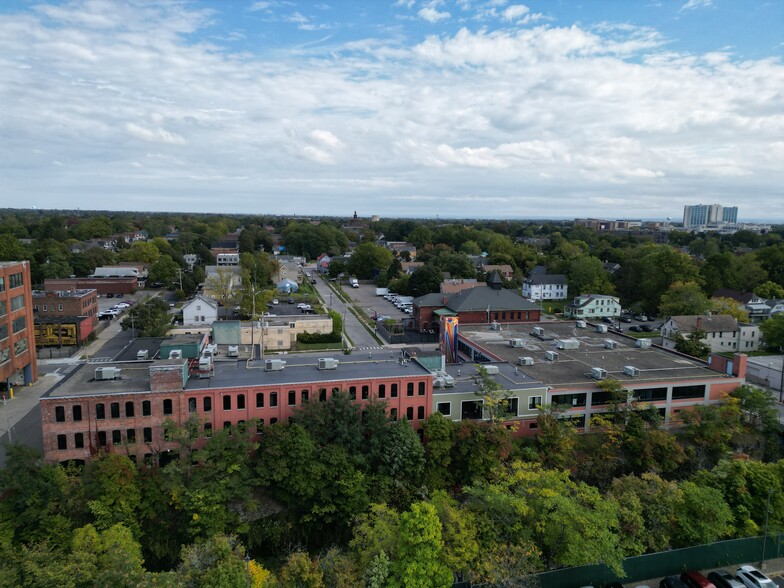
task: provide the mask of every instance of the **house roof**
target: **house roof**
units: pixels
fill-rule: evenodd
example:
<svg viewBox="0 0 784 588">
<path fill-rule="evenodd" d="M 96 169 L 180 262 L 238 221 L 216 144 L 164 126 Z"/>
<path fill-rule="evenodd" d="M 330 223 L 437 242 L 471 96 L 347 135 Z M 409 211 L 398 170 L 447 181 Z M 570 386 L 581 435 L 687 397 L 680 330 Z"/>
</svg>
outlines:
<svg viewBox="0 0 784 588">
<path fill-rule="evenodd" d="M 418 297 L 413 300 L 413 304 L 419 307 L 440 307 L 445 305 L 445 298 L 449 298 L 443 294 L 439 293 L 430 293 L 422 296 Z"/>
<path fill-rule="evenodd" d="M 729 315 L 687 315 L 685 316 L 674 316 L 670 317 L 678 331 L 682 333 L 692 333 L 698 330 L 701 330 L 707 333 L 716 332 L 730 332 L 739 330 L 738 324 L 736 319 Z"/>
<path fill-rule="evenodd" d="M 450 309 L 459 312 L 495 310 L 539 310 L 538 305 L 524 298 L 511 289 L 495 289 L 485 286 L 479 286 L 474 288 L 463 290 L 449 296 L 446 306 Z"/>
<path fill-rule="evenodd" d="M 530 285 L 543 285 L 547 284 L 556 285 L 566 285 L 566 276 L 558 274 L 533 274 L 524 281 Z"/>
<path fill-rule="evenodd" d="M 183 310 L 188 307 L 198 302 L 202 302 L 217 310 L 218 306 L 217 301 L 209 298 L 207 298 L 201 295 L 196 295 L 193 299 L 189 301 L 183 306 Z"/>
<path fill-rule="evenodd" d="M 717 298 L 719 297 L 732 299 L 743 304 L 747 304 L 752 300 L 758 298 L 753 292 L 742 292 L 727 288 L 720 288 L 713 292 L 712 297 Z"/>
<path fill-rule="evenodd" d="M 568 306 L 572 308 L 580 308 L 586 306 L 594 301 L 603 299 L 607 300 L 611 300 L 619 303 L 619 299 L 617 297 L 609 295 L 593 294 L 587 294 L 576 297 Z"/>
</svg>

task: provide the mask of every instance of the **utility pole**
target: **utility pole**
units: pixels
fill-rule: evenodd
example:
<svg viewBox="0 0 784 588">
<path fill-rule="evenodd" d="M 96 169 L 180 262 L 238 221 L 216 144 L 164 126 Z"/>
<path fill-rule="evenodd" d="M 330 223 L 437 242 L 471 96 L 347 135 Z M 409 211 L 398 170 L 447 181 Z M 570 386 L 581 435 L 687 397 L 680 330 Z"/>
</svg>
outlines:
<svg viewBox="0 0 784 588">
<path fill-rule="evenodd" d="M 766 508 L 764 530 L 762 550 L 760 565 L 760 568 L 764 570 L 765 563 L 765 555 L 766 545 L 768 530 L 768 524 L 770 509 L 770 504 L 773 488 L 769 487 L 767 499 Z"/>
</svg>

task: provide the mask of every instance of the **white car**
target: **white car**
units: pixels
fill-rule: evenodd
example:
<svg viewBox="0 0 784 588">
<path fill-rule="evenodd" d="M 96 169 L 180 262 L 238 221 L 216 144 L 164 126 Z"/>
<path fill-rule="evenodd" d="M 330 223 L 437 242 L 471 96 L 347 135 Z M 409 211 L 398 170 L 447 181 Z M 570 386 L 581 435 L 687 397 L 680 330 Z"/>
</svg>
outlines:
<svg viewBox="0 0 784 588">
<path fill-rule="evenodd" d="M 279 304 L 279 302 L 277 298 L 276 298 L 272 300 L 272 304 L 275 305 Z"/>
<path fill-rule="evenodd" d="M 777 588 L 777 585 L 768 577 L 754 567 L 749 565 L 744 565 L 739 567 L 736 573 L 736 577 L 748 588 Z"/>
</svg>

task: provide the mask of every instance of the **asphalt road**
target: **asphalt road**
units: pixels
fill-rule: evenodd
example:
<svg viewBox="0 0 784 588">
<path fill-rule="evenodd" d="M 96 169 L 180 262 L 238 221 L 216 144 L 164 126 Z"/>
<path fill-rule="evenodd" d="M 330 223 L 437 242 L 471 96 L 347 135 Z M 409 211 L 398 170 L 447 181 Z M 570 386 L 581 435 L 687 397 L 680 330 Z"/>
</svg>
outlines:
<svg viewBox="0 0 784 588">
<path fill-rule="evenodd" d="M 316 284 L 313 285 L 326 306 L 330 307 L 344 317 L 344 329 L 355 348 L 360 350 L 367 349 L 380 349 L 382 347 L 365 328 L 353 314 L 349 311 L 344 303 L 334 294 L 327 284 L 317 273 L 314 267 L 309 267 L 304 270 L 311 272 L 311 275 L 316 278 Z"/>
</svg>

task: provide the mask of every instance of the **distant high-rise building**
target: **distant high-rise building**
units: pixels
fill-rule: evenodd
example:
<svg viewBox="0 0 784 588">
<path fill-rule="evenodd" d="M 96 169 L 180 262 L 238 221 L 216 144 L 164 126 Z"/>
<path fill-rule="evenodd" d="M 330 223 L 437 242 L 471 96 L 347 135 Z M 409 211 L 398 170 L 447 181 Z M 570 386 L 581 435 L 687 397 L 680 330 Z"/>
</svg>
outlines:
<svg viewBox="0 0 784 588">
<path fill-rule="evenodd" d="M 733 224 L 737 223 L 738 207 L 727 207 L 717 204 L 707 205 L 699 204 L 697 205 L 688 205 L 684 206 L 683 223 L 684 227 L 707 226 L 723 224 Z"/>
</svg>

